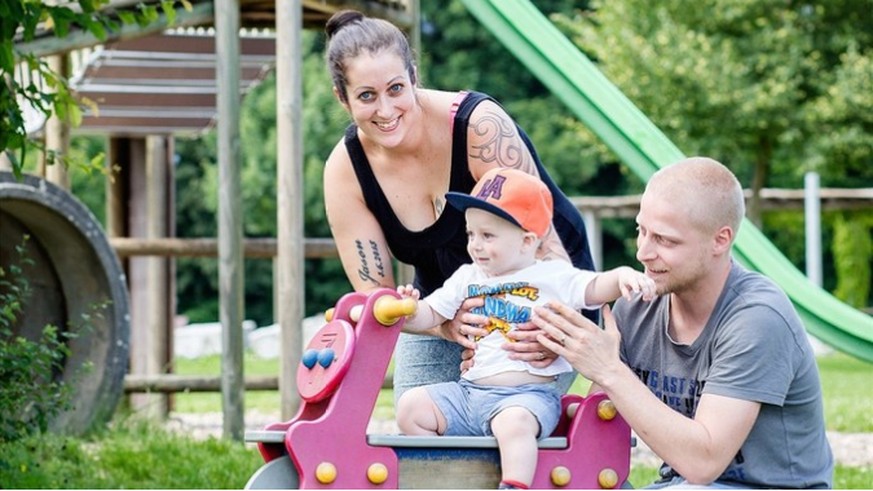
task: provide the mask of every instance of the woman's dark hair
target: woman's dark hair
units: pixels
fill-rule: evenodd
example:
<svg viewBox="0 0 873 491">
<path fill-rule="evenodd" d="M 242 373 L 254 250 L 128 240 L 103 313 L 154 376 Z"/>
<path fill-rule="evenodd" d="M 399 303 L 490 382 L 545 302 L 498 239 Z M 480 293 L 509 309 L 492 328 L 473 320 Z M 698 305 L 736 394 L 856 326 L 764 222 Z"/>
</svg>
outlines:
<svg viewBox="0 0 873 491">
<path fill-rule="evenodd" d="M 401 58 L 413 84 L 415 79 L 413 56 L 408 40 L 400 29 L 386 20 L 368 17 L 355 10 L 343 10 L 336 13 L 328 20 L 325 29 L 328 39 L 326 54 L 327 66 L 333 82 L 343 102 L 347 102 L 346 60 L 353 58 L 364 52 L 375 54 L 387 49 Z"/>
</svg>

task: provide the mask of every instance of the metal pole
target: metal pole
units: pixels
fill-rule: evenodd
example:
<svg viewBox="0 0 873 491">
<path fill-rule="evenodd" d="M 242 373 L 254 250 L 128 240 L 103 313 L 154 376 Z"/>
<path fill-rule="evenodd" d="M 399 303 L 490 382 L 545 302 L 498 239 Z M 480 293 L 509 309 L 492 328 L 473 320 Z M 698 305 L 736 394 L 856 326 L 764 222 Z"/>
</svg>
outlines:
<svg viewBox="0 0 873 491">
<path fill-rule="evenodd" d="M 602 272 L 603 264 L 602 229 L 599 217 L 595 212 L 589 210 L 582 213 L 585 222 L 588 242 L 595 269 Z"/>
<path fill-rule="evenodd" d="M 820 186 L 819 175 L 814 172 L 805 173 L 804 182 L 805 238 L 806 242 L 806 275 L 812 283 L 820 287 L 822 286 L 822 264 L 820 196 Z"/>
</svg>

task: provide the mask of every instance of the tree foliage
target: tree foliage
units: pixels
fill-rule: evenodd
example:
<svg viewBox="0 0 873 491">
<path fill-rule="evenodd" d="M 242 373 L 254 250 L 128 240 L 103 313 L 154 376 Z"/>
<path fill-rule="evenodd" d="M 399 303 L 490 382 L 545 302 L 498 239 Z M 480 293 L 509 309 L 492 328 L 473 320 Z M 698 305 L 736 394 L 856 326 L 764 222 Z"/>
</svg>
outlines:
<svg viewBox="0 0 873 491">
<path fill-rule="evenodd" d="M 193 6 L 186 0 L 166 0 L 140 3 L 132 10 L 107 10 L 111 0 L 85 0 L 50 2 L 34 0 L 3 0 L 0 4 L 0 153 L 6 152 L 16 175 L 20 176 L 28 147 L 33 146 L 47 152 L 47 162 L 52 165 L 56 161 L 68 166 L 69 162 L 63 155 L 44 149 L 38 141 L 29 138 L 25 115 L 25 106 L 48 117 L 53 114 L 74 128 L 81 124 L 83 113 L 82 105 L 96 110 L 95 102 L 82 98 L 77 98 L 71 91 L 66 78 L 52 70 L 44 59 L 20 49 L 17 44 L 33 41 L 43 30 L 63 39 L 75 28 L 87 31 L 100 41 L 105 41 L 110 33 L 118 32 L 125 23 L 146 26 L 158 20 L 162 11 L 170 25 L 174 22 L 177 2 L 189 11 Z"/>
<path fill-rule="evenodd" d="M 690 4 L 677 0 L 652 3 L 639 0 L 596 3 L 594 11 L 578 12 L 574 17 L 558 16 L 558 20 L 572 32 L 578 45 L 597 60 L 609 78 L 688 154 L 708 154 L 722 160 L 752 186 L 796 184 L 797 178 L 810 169 L 822 172 L 828 183 L 849 168 L 867 169 L 855 178 L 873 179 L 873 115 L 864 108 L 873 104 L 871 58 L 873 47 L 873 4 L 870 0 L 835 2 L 785 2 L 774 0 L 711 0 Z M 837 131 L 822 132 L 823 124 Z"/>
<path fill-rule="evenodd" d="M 688 155 L 709 155 L 727 164 L 755 194 L 748 211 L 753 222 L 762 223 L 757 191 L 764 186 L 801 188 L 804 172 L 818 171 L 824 187 L 869 187 L 873 181 L 873 72 L 873 0 L 786 2 L 779 0 L 704 0 L 699 2 L 626 0 L 621 2 L 594 2 L 591 9 L 553 18 L 571 34 L 577 45 L 598 63 L 602 71 Z M 870 270 L 870 254 L 862 262 L 854 252 L 855 264 Z M 774 238 L 781 249 L 791 248 L 789 243 Z M 871 229 L 862 227 L 853 229 L 869 235 Z M 793 256 L 794 264 L 802 264 L 802 257 Z M 863 295 L 866 300 L 870 288 L 868 284 Z M 838 282 L 851 280 L 841 275 Z"/>
</svg>

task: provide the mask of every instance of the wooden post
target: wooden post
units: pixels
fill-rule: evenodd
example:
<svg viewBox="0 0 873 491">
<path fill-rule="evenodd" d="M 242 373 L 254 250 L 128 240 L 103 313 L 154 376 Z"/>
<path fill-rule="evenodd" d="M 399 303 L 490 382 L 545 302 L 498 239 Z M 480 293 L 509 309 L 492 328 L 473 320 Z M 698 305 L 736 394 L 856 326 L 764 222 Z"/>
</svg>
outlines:
<svg viewBox="0 0 873 491">
<path fill-rule="evenodd" d="M 302 324 L 304 309 L 304 283 L 303 168 L 301 42 L 303 23 L 303 8 L 300 0 L 278 0 L 276 4 L 276 22 L 277 128 L 278 138 L 277 157 L 278 243 L 277 248 L 278 284 L 278 322 L 280 326 L 280 367 L 279 380 L 281 415 L 283 419 L 290 419 L 296 412 L 300 404 L 295 382 L 296 370 L 302 351 Z"/>
<path fill-rule="evenodd" d="M 169 259 L 162 257 L 150 257 L 143 259 L 146 263 L 146 288 L 149 308 L 145 313 L 146 339 L 147 339 L 146 374 L 165 374 L 172 360 L 168 347 L 172 338 L 171 303 L 168 297 L 170 281 L 168 267 Z M 146 153 L 146 217 L 145 236 L 149 239 L 167 238 L 169 229 L 167 221 L 169 210 L 168 188 L 170 187 L 169 173 L 168 136 L 148 136 L 145 141 Z M 165 417 L 169 410 L 169 401 L 166 395 L 156 396 L 159 400 L 160 417 Z"/>
<path fill-rule="evenodd" d="M 215 5 L 216 69 L 218 128 L 219 221 L 218 225 L 219 253 L 219 315 L 222 326 L 222 390 L 223 434 L 225 438 L 242 441 L 244 430 L 244 387 L 242 322 L 244 315 L 243 297 L 244 289 L 244 277 L 242 251 L 241 187 L 239 118 L 240 114 L 240 94 L 239 90 L 240 70 L 240 43 L 239 39 L 240 17 L 239 2 L 234 0 L 216 0 Z"/>
<path fill-rule="evenodd" d="M 125 184 L 127 180 L 127 173 L 120 164 L 120 158 L 126 158 L 128 140 L 126 138 L 109 136 L 106 143 L 107 152 L 106 159 L 106 167 L 107 175 L 105 191 L 106 197 L 106 221 L 105 225 L 107 236 L 111 238 L 118 237 L 127 237 L 127 230 L 125 226 L 126 202 Z M 114 170 L 118 165 L 118 171 Z"/>
<path fill-rule="evenodd" d="M 57 117 L 57 113 L 52 113 L 51 117 L 46 121 L 45 132 L 45 141 L 46 151 L 54 151 L 59 158 L 54 158 L 53 165 L 45 165 L 45 175 L 47 180 L 67 190 L 71 188 L 69 173 L 65 163 L 60 161 L 60 157 L 68 156 L 70 141 L 70 128 L 66 122 Z M 61 53 L 48 58 L 49 67 L 61 78 L 69 78 L 70 70 L 69 53 Z"/>
<path fill-rule="evenodd" d="M 164 220 L 166 210 L 158 196 L 166 183 L 155 179 L 155 174 L 165 174 L 160 170 L 155 170 L 165 158 L 156 155 L 149 139 L 138 137 L 115 137 L 110 140 L 107 161 L 112 165 L 118 164 L 122 170 L 107 186 L 107 229 L 110 237 L 119 235 L 140 238 L 148 238 L 154 236 Z M 143 257 L 132 257 L 125 260 L 130 300 L 130 373 L 138 375 L 156 375 L 162 373 L 167 362 L 165 336 L 160 333 L 167 329 L 155 319 L 153 312 L 158 308 L 157 303 L 165 303 L 165 294 L 158 294 L 159 286 L 152 283 L 156 279 L 153 258 Z M 142 415 L 157 418 L 165 417 L 168 409 L 166 396 L 162 394 L 135 394 L 130 399 L 132 409 Z"/>
</svg>

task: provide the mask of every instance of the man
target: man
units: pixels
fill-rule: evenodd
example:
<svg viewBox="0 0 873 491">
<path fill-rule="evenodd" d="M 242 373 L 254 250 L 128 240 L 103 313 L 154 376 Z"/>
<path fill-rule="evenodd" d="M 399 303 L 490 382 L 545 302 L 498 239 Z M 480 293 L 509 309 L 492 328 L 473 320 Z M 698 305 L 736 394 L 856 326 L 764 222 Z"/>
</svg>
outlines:
<svg viewBox="0 0 873 491">
<path fill-rule="evenodd" d="M 828 488 L 832 485 L 833 457 L 825 433 L 821 389 L 815 359 L 801 322 L 787 296 L 768 278 L 745 269 L 731 259 L 730 251 L 745 212 L 741 185 L 729 170 L 713 159 L 694 157 L 661 169 L 650 179 L 642 198 L 638 217 L 637 257 L 655 282 L 659 296 L 654 302 L 617 300 L 614 313 L 605 307 L 603 331 L 569 307 L 556 303 L 536 309 L 532 322 L 543 331 L 536 338 L 544 347 L 567 359 L 578 372 L 593 382 L 591 391 L 604 391 L 636 433 L 664 462 L 656 488 L 686 484 L 722 487 Z"/>
</svg>

